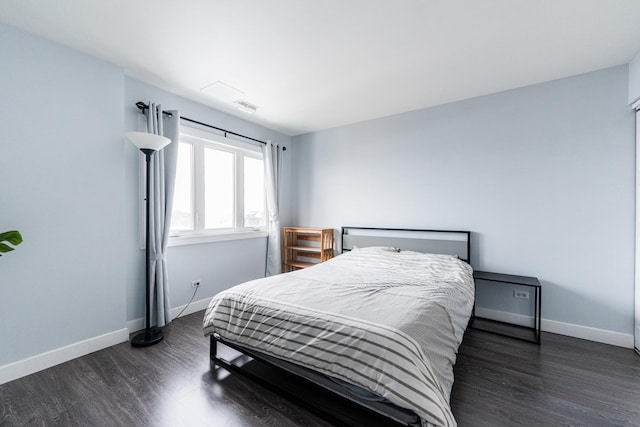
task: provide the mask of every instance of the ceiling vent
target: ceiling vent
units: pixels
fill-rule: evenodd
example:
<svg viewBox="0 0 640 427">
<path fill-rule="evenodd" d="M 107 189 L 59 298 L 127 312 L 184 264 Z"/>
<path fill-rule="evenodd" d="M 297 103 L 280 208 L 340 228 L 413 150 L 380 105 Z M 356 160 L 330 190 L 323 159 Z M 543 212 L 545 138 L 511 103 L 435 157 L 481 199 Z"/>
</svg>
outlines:
<svg viewBox="0 0 640 427">
<path fill-rule="evenodd" d="M 243 100 L 240 99 L 240 100 L 233 101 L 239 109 L 243 111 L 251 114 L 257 111 L 258 107 L 257 106 L 252 104 L 247 101 Z"/>
</svg>

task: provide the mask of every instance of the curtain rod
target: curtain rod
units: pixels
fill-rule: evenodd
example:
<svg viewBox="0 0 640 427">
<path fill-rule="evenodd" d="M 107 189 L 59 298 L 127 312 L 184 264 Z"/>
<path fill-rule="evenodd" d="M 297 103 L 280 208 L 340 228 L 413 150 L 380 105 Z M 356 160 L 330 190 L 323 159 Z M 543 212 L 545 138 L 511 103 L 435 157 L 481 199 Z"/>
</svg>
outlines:
<svg viewBox="0 0 640 427">
<path fill-rule="evenodd" d="M 192 119 L 180 115 L 180 119 L 196 124 L 200 125 L 217 130 L 225 133 L 225 138 L 227 133 L 229 134 L 254 141 L 265 145 L 268 144 L 264 141 L 260 140 L 240 134 L 224 129 L 205 123 Z M 144 112 L 144 110 L 149 109 L 148 105 L 140 101 L 135 104 L 137 108 Z M 163 110 L 163 114 L 171 117 L 171 113 Z M 286 151 L 286 147 L 283 145 L 283 151 Z"/>
</svg>

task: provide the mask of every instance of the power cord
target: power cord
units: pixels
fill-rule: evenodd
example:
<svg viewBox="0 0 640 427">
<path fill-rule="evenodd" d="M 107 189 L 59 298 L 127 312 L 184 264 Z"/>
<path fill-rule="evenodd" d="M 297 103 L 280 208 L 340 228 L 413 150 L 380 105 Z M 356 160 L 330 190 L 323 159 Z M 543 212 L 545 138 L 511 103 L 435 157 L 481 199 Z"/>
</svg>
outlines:
<svg viewBox="0 0 640 427">
<path fill-rule="evenodd" d="M 186 310 L 193 300 L 199 288 L 199 286 L 195 287 L 195 288 L 191 298 L 187 304 L 181 311 L 173 320 L 174 320 L 180 317 L 185 310 Z"/>
</svg>

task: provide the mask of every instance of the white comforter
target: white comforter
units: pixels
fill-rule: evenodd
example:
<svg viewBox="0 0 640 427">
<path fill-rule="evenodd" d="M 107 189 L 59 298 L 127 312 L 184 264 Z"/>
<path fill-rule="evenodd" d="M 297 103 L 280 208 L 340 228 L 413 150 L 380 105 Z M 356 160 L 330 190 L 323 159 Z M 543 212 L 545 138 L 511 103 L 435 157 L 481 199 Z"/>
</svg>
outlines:
<svg viewBox="0 0 640 427">
<path fill-rule="evenodd" d="M 456 354 L 472 310 L 474 291 L 471 266 L 451 256 L 394 251 L 390 248 L 365 248 L 354 250 L 311 268 L 247 282 L 220 293 L 213 298 L 206 312 L 203 324 L 204 335 L 216 333 L 226 340 L 315 370 L 370 390 L 399 406 L 413 410 L 426 423 L 449 426 L 456 424 L 449 405 Z"/>
</svg>

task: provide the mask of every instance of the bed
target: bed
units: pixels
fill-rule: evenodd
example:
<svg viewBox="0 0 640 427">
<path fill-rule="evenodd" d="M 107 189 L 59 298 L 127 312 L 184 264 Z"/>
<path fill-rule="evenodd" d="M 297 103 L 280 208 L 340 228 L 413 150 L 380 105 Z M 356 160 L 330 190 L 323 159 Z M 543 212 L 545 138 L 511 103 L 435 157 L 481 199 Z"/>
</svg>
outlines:
<svg viewBox="0 0 640 427">
<path fill-rule="evenodd" d="M 449 404 L 456 354 L 472 312 L 474 289 L 470 259 L 470 232 L 342 227 L 342 254 L 314 267 L 247 282 L 222 292 L 214 297 L 207 308 L 203 322 L 203 333 L 210 337 L 211 368 L 218 366 L 248 375 L 239 365 L 218 355 L 218 342 L 227 345 L 250 357 L 285 370 L 402 424 L 414 426 L 456 426 Z"/>
</svg>

